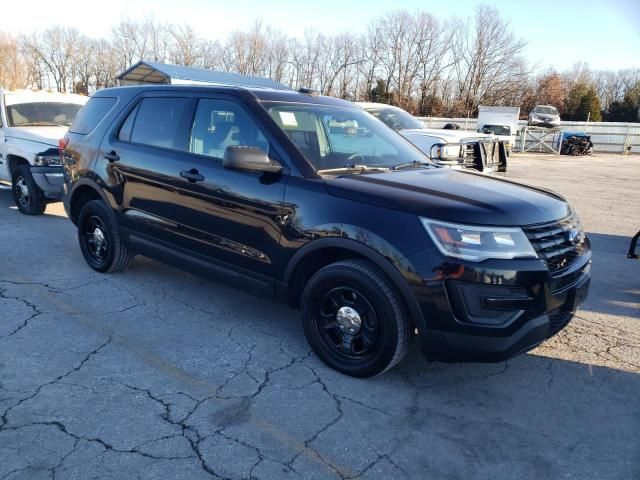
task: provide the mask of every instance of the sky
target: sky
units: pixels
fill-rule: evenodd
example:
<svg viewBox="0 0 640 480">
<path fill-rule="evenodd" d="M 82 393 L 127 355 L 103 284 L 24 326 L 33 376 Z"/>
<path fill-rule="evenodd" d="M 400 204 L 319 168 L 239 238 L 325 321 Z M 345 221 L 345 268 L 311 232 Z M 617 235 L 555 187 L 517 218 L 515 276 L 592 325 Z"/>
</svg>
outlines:
<svg viewBox="0 0 640 480">
<path fill-rule="evenodd" d="M 362 34 L 371 19 L 393 9 L 424 10 L 443 20 L 451 16 L 467 17 L 471 15 L 476 4 L 495 6 L 504 20 L 509 21 L 515 34 L 527 42 L 526 54 L 531 64 L 541 71 L 551 68 L 561 71 L 569 69 L 575 62 L 584 61 L 594 70 L 614 70 L 640 67 L 640 0 L 609 0 L 605 1 L 575 0 L 484 0 L 393 0 L 324 0 L 318 1 L 290 0 L 110 0 L 101 3 L 84 0 L 66 0 L 59 2 L 48 0 L 30 0 L 25 2 L 15 1 L 3 6 L 1 29 L 15 34 L 44 29 L 56 24 L 71 25 L 90 37 L 107 36 L 113 24 L 124 17 L 135 19 L 151 16 L 159 22 L 190 23 L 202 37 L 222 39 L 232 30 L 247 30 L 257 18 L 289 35 L 301 37 L 306 28 L 329 34 L 345 31 Z"/>
</svg>

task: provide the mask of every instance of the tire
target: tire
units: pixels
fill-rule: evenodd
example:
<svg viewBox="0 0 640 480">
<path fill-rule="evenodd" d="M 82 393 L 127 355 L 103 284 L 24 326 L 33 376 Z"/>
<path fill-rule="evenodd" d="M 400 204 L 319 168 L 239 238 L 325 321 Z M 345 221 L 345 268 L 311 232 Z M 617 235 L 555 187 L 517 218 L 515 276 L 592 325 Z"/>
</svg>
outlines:
<svg viewBox="0 0 640 480">
<path fill-rule="evenodd" d="M 42 191 L 35 182 L 31 174 L 29 165 L 21 164 L 14 169 L 12 175 L 12 191 L 15 203 L 21 213 L 28 215 L 40 215 L 44 213 L 47 203 L 46 197 Z"/>
<path fill-rule="evenodd" d="M 118 231 L 117 225 L 109 208 L 101 200 L 93 200 L 86 203 L 80 211 L 77 224 L 78 230 L 78 239 L 82 253 L 88 265 L 95 270 L 102 273 L 111 273 L 125 270 L 130 264 L 134 256 L 123 242 Z"/>
<path fill-rule="evenodd" d="M 325 363 L 334 369 L 348 375 L 363 378 L 380 374 L 390 369 L 402 360 L 408 351 L 411 335 L 408 319 L 399 295 L 395 289 L 378 269 L 366 260 L 354 259 L 333 263 L 321 269 L 313 275 L 306 285 L 301 298 L 302 318 L 305 336 L 316 355 Z"/>
</svg>

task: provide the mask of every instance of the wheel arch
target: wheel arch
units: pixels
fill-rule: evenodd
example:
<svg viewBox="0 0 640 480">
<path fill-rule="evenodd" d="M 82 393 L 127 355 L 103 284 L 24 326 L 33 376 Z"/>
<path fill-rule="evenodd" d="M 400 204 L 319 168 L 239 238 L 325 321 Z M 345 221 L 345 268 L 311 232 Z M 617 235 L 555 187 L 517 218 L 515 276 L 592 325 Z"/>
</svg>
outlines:
<svg viewBox="0 0 640 480">
<path fill-rule="evenodd" d="M 110 204 L 101 189 L 93 184 L 94 183 L 84 179 L 75 184 L 69 199 L 69 217 L 74 224 L 77 224 L 78 217 L 81 209 L 88 202 L 92 200 L 100 200 L 104 201 L 106 205 L 110 207 Z"/>
<path fill-rule="evenodd" d="M 302 293 L 308 279 L 317 271 L 327 265 L 348 258 L 361 258 L 369 261 L 380 270 L 396 289 L 400 295 L 409 316 L 412 326 L 422 329 L 425 324 L 419 305 L 415 296 L 402 274 L 391 260 L 369 246 L 352 239 L 335 237 L 330 237 L 312 241 L 296 252 L 288 263 L 283 277 L 284 291 L 279 293 L 280 298 L 284 298 L 292 307 L 298 307 Z"/>
<path fill-rule="evenodd" d="M 15 169 L 20 165 L 25 165 L 29 166 L 30 165 L 29 161 L 25 158 L 21 156 L 14 154 L 8 154 L 6 157 L 7 161 L 7 165 L 8 171 L 9 176 L 12 177 Z"/>
</svg>

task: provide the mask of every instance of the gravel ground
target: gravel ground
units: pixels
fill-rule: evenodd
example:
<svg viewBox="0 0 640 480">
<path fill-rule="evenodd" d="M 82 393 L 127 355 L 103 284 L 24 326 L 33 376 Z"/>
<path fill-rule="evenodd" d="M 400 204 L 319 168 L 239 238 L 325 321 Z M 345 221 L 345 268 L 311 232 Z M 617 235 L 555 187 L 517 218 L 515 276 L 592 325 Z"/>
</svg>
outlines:
<svg viewBox="0 0 640 480">
<path fill-rule="evenodd" d="M 595 248 L 591 296 L 565 331 L 530 353 L 500 364 L 442 364 L 425 362 L 415 348 L 397 368 L 380 377 L 358 381 L 325 368 L 309 350 L 302 334 L 298 313 L 280 305 L 139 257 L 127 273 L 104 276 L 89 270 L 81 256 L 72 226 L 59 204 L 49 205 L 45 217 L 24 217 L 12 206 L 9 190 L 0 193 L 0 479 L 169 479 L 254 478 L 265 479 L 330 478 L 627 479 L 640 477 L 640 262 L 624 258 L 630 237 L 640 228 L 640 158 L 609 155 L 579 158 L 513 154 L 508 178 L 546 187 L 566 195 L 578 211 Z"/>
</svg>

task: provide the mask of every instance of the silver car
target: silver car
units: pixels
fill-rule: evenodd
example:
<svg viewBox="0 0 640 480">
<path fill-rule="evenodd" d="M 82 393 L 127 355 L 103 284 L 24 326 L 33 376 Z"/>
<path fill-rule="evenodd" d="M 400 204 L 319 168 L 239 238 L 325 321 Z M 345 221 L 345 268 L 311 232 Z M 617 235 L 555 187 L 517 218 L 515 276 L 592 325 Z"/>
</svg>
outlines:
<svg viewBox="0 0 640 480">
<path fill-rule="evenodd" d="M 529 114 L 528 121 L 528 126 L 554 127 L 558 127 L 560 124 L 560 117 L 558 111 L 555 107 L 547 105 L 536 105 Z"/>
</svg>

